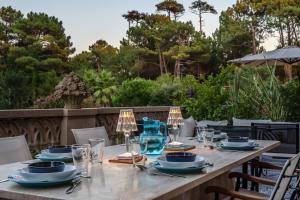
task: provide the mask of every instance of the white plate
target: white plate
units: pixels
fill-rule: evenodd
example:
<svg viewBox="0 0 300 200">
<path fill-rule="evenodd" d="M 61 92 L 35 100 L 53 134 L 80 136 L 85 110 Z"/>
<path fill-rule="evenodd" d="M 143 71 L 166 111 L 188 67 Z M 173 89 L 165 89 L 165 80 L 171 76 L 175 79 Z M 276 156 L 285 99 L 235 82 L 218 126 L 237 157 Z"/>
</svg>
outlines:
<svg viewBox="0 0 300 200">
<path fill-rule="evenodd" d="M 248 142 L 235 142 L 221 141 L 222 145 L 228 147 L 247 147 L 252 146 L 256 143 L 255 142 L 254 140 L 248 140 Z"/>
<path fill-rule="evenodd" d="M 193 162 L 170 162 L 166 161 L 166 160 L 165 156 L 159 157 L 157 160 L 157 161 L 162 167 L 171 168 L 185 168 L 196 167 L 200 167 L 204 165 L 205 164 L 205 160 L 204 157 L 197 155 L 195 161 Z"/>
<path fill-rule="evenodd" d="M 28 167 L 23 168 L 16 171 L 20 174 L 20 175 L 26 179 L 34 181 L 45 180 L 53 181 L 56 180 L 62 179 L 73 175 L 76 173 L 77 173 L 76 167 L 72 165 L 65 165 L 64 171 L 60 172 L 48 173 L 33 173 L 29 172 Z"/>
<path fill-rule="evenodd" d="M 44 149 L 46 150 L 42 150 L 41 153 L 42 154 L 47 156 L 48 157 L 63 158 L 67 158 L 65 157 L 72 158 L 72 154 L 71 152 L 69 153 L 50 153 L 48 149 Z"/>
</svg>

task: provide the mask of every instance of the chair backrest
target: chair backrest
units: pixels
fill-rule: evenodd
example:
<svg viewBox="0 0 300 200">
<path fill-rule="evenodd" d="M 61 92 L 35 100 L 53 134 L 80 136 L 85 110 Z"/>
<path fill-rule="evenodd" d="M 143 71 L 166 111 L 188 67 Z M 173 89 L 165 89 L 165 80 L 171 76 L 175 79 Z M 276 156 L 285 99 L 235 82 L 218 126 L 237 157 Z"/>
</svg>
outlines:
<svg viewBox="0 0 300 200">
<path fill-rule="evenodd" d="M 24 135 L 20 135 L 22 136 L 10 137 L 0 138 L 0 164 L 6 164 L 15 162 L 19 162 L 33 159 L 31 154 L 27 143 Z"/>
<path fill-rule="evenodd" d="M 105 139 L 105 146 L 109 146 L 111 145 L 110 141 L 108 137 L 108 135 L 104 126 L 100 127 L 91 128 L 77 129 L 72 129 L 73 134 L 76 142 L 78 144 L 88 144 L 88 139 L 102 138 Z"/>
<path fill-rule="evenodd" d="M 216 130 L 219 130 L 226 133 L 230 137 L 238 137 L 236 136 L 245 137 L 250 137 L 251 135 L 251 127 L 245 126 L 234 126 L 230 125 L 224 126 L 216 126 L 208 125 L 208 128 L 212 128 Z"/>
<path fill-rule="evenodd" d="M 233 124 L 231 125 L 236 126 L 248 126 L 250 127 L 252 123 L 270 123 L 273 121 L 269 119 L 242 119 L 234 118 L 233 116 L 232 120 Z"/>
<path fill-rule="evenodd" d="M 272 150 L 271 152 L 288 153 L 296 153 L 300 152 L 300 147 L 299 128 L 299 124 L 297 123 L 281 122 L 274 122 L 270 123 L 252 123 L 251 127 L 252 131 L 251 137 L 254 139 L 263 140 L 277 140 L 281 142 L 280 146 Z"/>
<path fill-rule="evenodd" d="M 300 157 L 300 153 L 299 153 L 292 158 L 286 161 L 286 162 L 280 174 L 272 193 L 269 199 L 272 200 L 279 200 L 284 199 L 284 196 L 290 184 L 291 180 L 294 175 L 295 170 L 298 165 Z"/>
</svg>

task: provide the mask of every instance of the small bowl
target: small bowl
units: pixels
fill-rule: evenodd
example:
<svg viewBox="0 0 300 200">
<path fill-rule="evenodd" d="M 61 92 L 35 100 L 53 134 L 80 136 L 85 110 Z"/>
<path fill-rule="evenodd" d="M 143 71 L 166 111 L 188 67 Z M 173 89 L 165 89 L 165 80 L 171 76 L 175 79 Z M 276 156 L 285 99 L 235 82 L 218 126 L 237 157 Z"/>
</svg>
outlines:
<svg viewBox="0 0 300 200">
<path fill-rule="evenodd" d="M 50 154 L 51 153 L 71 153 L 71 150 L 72 152 L 71 146 L 52 146 L 48 148 Z"/>
<path fill-rule="evenodd" d="M 166 160 L 169 162 L 194 162 L 196 158 L 196 154 L 188 152 L 170 152 L 172 153 L 167 153 L 166 156 Z"/>
<path fill-rule="evenodd" d="M 41 162 L 33 163 L 28 165 L 28 169 L 30 173 L 48 173 L 61 172 L 63 171 L 65 167 L 65 163 L 63 162 L 58 162 L 54 161 L 52 162 Z"/>
<path fill-rule="evenodd" d="M 249 138 L 247 137 L 230 137 L 229 139 L 228 137 L 228 142 L 248 142 L 249 140 Z"/>
</svg>

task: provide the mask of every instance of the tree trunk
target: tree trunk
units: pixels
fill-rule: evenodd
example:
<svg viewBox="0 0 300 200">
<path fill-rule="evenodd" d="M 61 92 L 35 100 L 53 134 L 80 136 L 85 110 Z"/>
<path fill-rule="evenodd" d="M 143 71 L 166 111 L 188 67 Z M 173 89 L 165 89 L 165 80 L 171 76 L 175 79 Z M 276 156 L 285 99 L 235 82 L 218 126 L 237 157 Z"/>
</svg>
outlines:
<svg viewBox="0 0 300 200">
<path fill-rule="evenodd" d="M 287 18 L 287 23 L 286 21 L 287 31 L 287 36 L 288 46 L 291 46 L 292 44 L 292 40 L 291 35 L 292 37 L 291 31 L 290 20 L 288 16 Z"/>
<path fill-rule="evenodd" d="M 164 55 L 162 55 L 163 65 L 163 67 L 165 71 L 165 73 L 169 73 L 168 72 L 165 59 Z"/>
<path fill-rule="evenodd" d="M 158 49 L 159 61 L 160 70 L 161 76 L 163 73 L 163 60 L 162 55 L 160 49 Z"/>
<path fill-rule="evenodd" d="M 281 47 L 284 47 L 285 45 L 283 31 L 282 23 L 280 17 L 279 20 L 279 31 L 280 41 Z"/>
<path fill-rule="evenodd" d="M 288 81 L 292 79 L 292 65 L 286 64 L 285 63 L 284 68 L 286 81 Z"/>
<path fill-rule="evenodd" d="M 251 27 L 252 37 L 252 53 L 255 54 L 257 53 L 256 37 L 256 28 L 252 23 Z"/>
<path fill-rule="evenodd" d="M 202 15 L 200 10 L 199 12 L 199 23 L 200 29 L 199 27 L 199 32 L 202 33 Z"/>
<path fill-rule="evenodd" d="M 179 77 L 181 76 L 181 62 L 178 58 L 175 62 L 174 71 L 174 76 Z"/>
</svg>

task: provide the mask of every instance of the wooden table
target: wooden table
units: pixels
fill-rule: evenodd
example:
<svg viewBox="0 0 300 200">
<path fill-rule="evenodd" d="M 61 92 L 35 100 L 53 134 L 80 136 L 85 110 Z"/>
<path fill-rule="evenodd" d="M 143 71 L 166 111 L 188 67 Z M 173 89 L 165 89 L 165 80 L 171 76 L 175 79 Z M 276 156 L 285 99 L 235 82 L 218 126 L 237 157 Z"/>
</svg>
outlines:
<svg viewBox="0 0 300 200">
<path fill-rule="evenodd" d="M 105 161 L 102 165 L 98 164 L 94 164 L 90 166 L 91 179 L 82 179 L 82 183 L 70 196 L 64 193 L 69 186 L 61 186 L 53 188 L 37 189 L 24 188 L 12 182 L 0 183 L 0 198 L 9 199 L 17 199 L 22 200 L 26 199 L 39 200 L 53 199 L 96 200 L 118 200 L 116 199 L 129 200 L 158 199 L 210 199 L 211 197 L 203 193 L 204 190 L 207 185 L 224 185 L 231 187 L 232 183 L 226 179 L 228 171 L 258 156 L 267 151 L 277 147 L 280 143 L 276 141 L 257 141 L 261 146 L 258 150 L 244 152 L 212 150 L 204 149 L 201 144 L 193 140 L 184 139 L 185 143 L 195 144 L 198 147 L 192 151 L 205 157 L 210 162 L 215 166 L 207 168 L 206 172 L 200 174 L 186 175 L 186 178 L 159 176 L 152 175 L 133 167 L 132 165 L 110 163 L 106 160 L 125 151 L 125 147 L 120 145 L 105 148 Z M 0 166 L 0 180 L 7 178 L 7 176 L 25 165 L 20 163 L 14 163 Z"/>
</svg>

